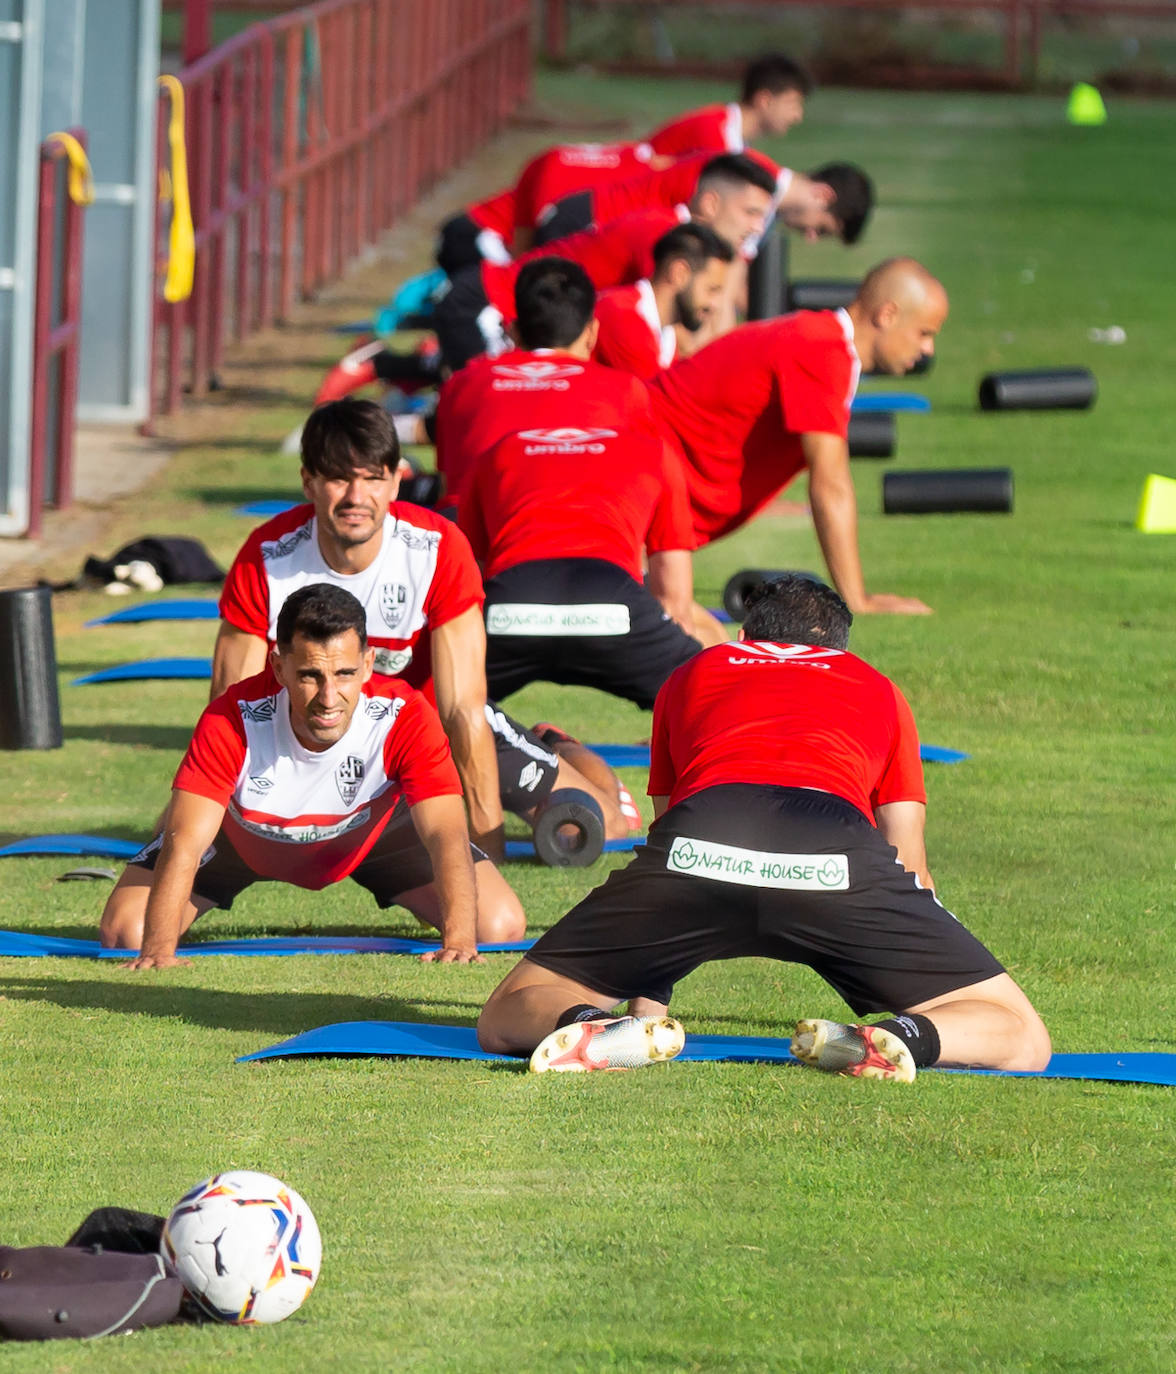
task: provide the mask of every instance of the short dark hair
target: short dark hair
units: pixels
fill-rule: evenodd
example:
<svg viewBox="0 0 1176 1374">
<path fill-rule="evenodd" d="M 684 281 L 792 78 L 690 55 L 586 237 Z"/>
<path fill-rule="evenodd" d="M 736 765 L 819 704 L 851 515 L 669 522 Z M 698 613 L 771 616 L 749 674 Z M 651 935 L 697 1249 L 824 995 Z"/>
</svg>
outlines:
<svg viewBox="0 0 1176 1374">
<path fill-rule="evenodd" d="M 749 184 L 765 191 L 774 197 L 777 187 L 775 177 L 768 167 L 745 154 L 723 153 L 710 159 L 702 166 L 695 194 L 710 189 L 717 183 L 728 185 Z"/>
<path fill-rule="evenodd" d="M 742 103 L 750 104 L 757 93 L 763 90 L 773 95 L 793 90 L 805 96 L 810 95 L 814 84 L 811 76 L 801 64 L 781 53 L 771 53 L 754 60 L 745 68 L 741 96 Z"/>
<path fill-rule="evenodd" d="M 363 607 L 352 593 L 331 583 L 313 583 L 297 588 L 283 603 L 277 619 L 275 638 L 279 653 L 288 652 L 296 634 L 313 643 L 322 644 L 353 629 L 358 636 L 361 649 L 367 648 L 366 617 Z"/>
<path fill-rule="evenodd" d="M 842 227 L 840 237 L 846 245 L 854 244 L 862 234 L 874 202 L 874 189 L 872 181 L 864 171 L 855 165 L 846 163 L 827 163 L 808 174 L 813 181 L 828 184 L 836 192 L 836 198 L 828 208 L 840 220 Z"/>
<path fill-rule="evenodd" d="M 847 646 L 853 616 L 845 602 L 836 591 L 822 582 L 796 574 L 786 574 L 779 578 L 761 583 L 746 593 L 744 600 L 748 611 L 743 623 L 743 635 L 746 640 L 817 645 L 845 650 Z"/>
<path fill-rule="evenodd" d="M 392 418 L 383 407 L 372 401 L 348 397 L 322 405 L 313 410 L 304 425 L 301 438 L 301 465 L 312 475 L 332 479 L 347 478 L 356 469 L 377 473 L 386 470 L 396 473 L 400 459 L 400 447 Z"/>
<path fill-rule="evenodd" d="M 526 263 L 518 274 L 515 285 L 516 330 L 523 346 L 528 349 L 565 348 L 575 342 L 592 320 L 596 301 L 596 289 L 582 266 L 557 256 L 546 256 Z"/>
<path fill-rule="evenodd" d="M 709 260 L 714 259 L 727 263 L 733 261 L 735 255 L 733 247 L 709 226 L 698 222 L 691 222 L 675 226 L 655 242 L 653 249 L 653 257 L 655 274 L 672 261 L 682 260 L 687 263 L 692 273 L 701 272 Z"/>
</svg>

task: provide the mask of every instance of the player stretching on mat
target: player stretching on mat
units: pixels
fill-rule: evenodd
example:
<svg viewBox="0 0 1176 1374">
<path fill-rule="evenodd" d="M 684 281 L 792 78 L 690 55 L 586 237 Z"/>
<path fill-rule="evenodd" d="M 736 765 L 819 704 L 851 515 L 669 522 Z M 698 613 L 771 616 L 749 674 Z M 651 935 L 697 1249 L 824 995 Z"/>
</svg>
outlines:
<svg viewBox="0 0 1176 1374">
<path fill-rule="evenodd" d="M 238 894 L 257 880 L 280 881 L 315 891 L 350 876 L 372 893 L 381 909 L 398 904 L 441 932 L 441 949 L 422 956 L 425 961 L 466 963 L 478 959 L 476 943 L 520 940 L 526 924 L 518 899 L 484 853 L 470 845 L 457 772 L 440 721 L 425 697 L 394 677 L 372 683 L 375 651 L 367 642 L 365 611 L 349 592 L 328 584 L 311 584 L 291 593 L 280 610 L 269 670 L 234 686 L 204 710 L 177 775 L 162 833 L 129 863 L 107 903 L 99 926 L 102 945 L 141 951 L 128 967 L 139 969 L 177 965 L 176 944 L 195 919 L 214 906 L 229 908 Z"/>
<path fill-rule="evenodd" d="M 678 1054 L 685 1040 L 681 1026 L 666 1014 L 675 984 L 704 962 L 757 955 L 810 966 L 847 1001 L 856 1014 L 896 1013 L 871 1026 L 808 1019 L 797 1024 L 791 1051 L 805 1063 L 831 1071 L 912 1081 L 918 1067 L 940 1064 L 1037 1071 L 1050 1060 L 1050 1036 L 1026 996 L 989 951 L 941 906 L 931 890 L 924 846 L 925 795 L 914 720 L 897 686 L 846 649 L 852 614 L 832 589 L 794 576 L 755 589 L 739 643 L 707 649 L 671 676 L 655 705 L 649 787 L 657 817 L 644 850 L 544 935 L 490 997 L 478 1024 L 479 1043 L 489 1051 L 530 1056 L 535 1071 L 635 1067 Z M 632 1016 L 614 1017 L 611 1009 L 626 1001 Z"/>
</svg>

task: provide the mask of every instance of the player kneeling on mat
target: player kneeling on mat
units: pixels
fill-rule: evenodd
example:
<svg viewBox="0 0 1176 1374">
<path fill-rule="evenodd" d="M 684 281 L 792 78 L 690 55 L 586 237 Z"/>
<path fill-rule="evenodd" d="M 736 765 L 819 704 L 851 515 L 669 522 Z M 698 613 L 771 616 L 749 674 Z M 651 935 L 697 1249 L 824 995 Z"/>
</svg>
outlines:
<svg viewBox="0 0 1176 1374">
<path fill-rule="evenodd" d="M 140 951 L 128 966 L 137 969 L 175 966 L 178 940 L 196 918 L 215 905 L 228 908 L 239 893 L 257 880 L 280 881 L 315 891 L 350 876 L 371 892 L 382 909 L 397 903 L 441 932 L 441 949 L 422 955 L 424 961 L 464 963 L 480 959 L 475 943 L 518 940 L 526 925 L 518 899 L 486 855 L 470 844 L 459 779 L 440 720 L 424 696 L 394 677 L 373 684 L 374 650 L 367 643 L 364 607 L 345 589 L 321 583 L 301 587 L 286 599 L 279 614 L 269 669 L 230 688 L 203 712 L 177 776 L 161 834 L 131 861 L 106 904 L 99 931 L 104 946 Z"/>
<path fill-rule="evenodd" d="M 910 1081 L 921 1066 L 955 1065 L 1038 1071 L 1050 1060 L 1049 1034 L 1025 995 L 990 952 L 940 905 L 933 892 L 924 849 L 925 794 L 914 718 L 897 686 L 846 649 L 852 615 L 835 591 L 802 578 L 786 576 L 751 595 L 740 642 L 706 649 L 670 676 L 654 708 L 649 789 L 657 818 L 644 849 L 543 936 L 493 993 L 478 1022 L 479 1042 L 489 1051 L 530 1056 L 533 1071 L 633 1068 L 678 1054 L 685 1034 L 667 1012 L 674 985 L 703 962 L 753 955 L 806 964 L 823 977 L 859 1015 L 894 1013 L 871 1026 L 809 1019 L 798 1023 L 791 1050 L 803 1062 L 829 1071 Z M 626 1001 L 632 1014 L 617 1018 L 611 1010 Z"/>
</svg>

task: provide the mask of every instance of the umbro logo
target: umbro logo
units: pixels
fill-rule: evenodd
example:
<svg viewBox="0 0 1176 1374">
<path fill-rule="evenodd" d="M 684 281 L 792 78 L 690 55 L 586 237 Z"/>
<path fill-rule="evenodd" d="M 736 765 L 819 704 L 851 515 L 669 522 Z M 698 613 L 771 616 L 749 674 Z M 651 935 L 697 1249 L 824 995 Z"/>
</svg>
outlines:
<svg viewBox="0 0 1176 1374">
<path fill-rule="evenodd" d="M 585 429 L 570 427 L 549 429 L 537 429 L 521 431 L 518 436 L 526 442 L 524 451 L 527 455 L 548 454 L 599 454 L 605 451 L 606 441 L 617 437 L 617 431 L 605 428 Z"/>
<path fill-rule="evenodd" d="M 273 785 L 273 779 L 260 775 L 251 775 L 249 781 L 251 788 L 261 792 L 268 791 Z"/>
<path fill-rule="evenodd" d="M 569 378 L 581 375 L 584 371 L 583 365 L 572 362 L 561 362 L 545 360 L 536 360 L 522 363 L 495 363 L 492 367 L 493 378 L 492 389 L 496 391 L 538 391 L 543 390 L 566 391 L 570 385 Z"/>
<path fill-rule="evenodd" d="M 829 664 L 819 661 L 844 655 L 842 650 L 819 646 L 785 644 L 766 642 L 745 642 L 731 645 L 728 658 L 730 664 L 778 664 L 782 663 L 808 665 L 827 668 Z"/>
</svg>

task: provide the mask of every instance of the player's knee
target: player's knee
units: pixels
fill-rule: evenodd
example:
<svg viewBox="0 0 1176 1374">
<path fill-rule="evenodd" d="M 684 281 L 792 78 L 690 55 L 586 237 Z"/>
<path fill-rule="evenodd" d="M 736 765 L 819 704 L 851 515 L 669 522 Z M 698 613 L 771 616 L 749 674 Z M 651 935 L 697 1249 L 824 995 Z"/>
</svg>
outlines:
<svg viewBox="0 0 1176 1374">
<path fill-rule="evenodd" d="M 477 1039 L 480 1047 L 488 1053 L 507 1054 L 512 1052 L 512 1045 L 505 1032 L 505 1024 L 500 1013 L 500 1002 L 493 994 L 480 1014 L 476 1029 Z"/>
<path fill-rule="evenodd" d="M 480 897 L 477 924 L 478 943 L 511 943 L 524 939 L 526 927 L 526 919 L 519 898 L 502 882 L 503 891 L 495 891 Z"/>
<path fill-rule="evenodd" d="M 99 941 L 103 948 L 136 949 L 141 948 L 144 920 L 144 912 L 131 906 L 124 901 L 117 901 L 117 892 L 108 903 L 101 917 L 99 927 Z"/>
<path fill-rule="evenodd" d="M 1003 1066 L 1011 1070 L 1035 1072 L 1043 1070 L 1049 1064 L 1052 1053 L 1051 1036 L 1036 1012 L 1031 1010 L 1021 1015 L 1022 1031 L 1014 1057 L 1015 1061 Z"/>
</svg>

